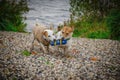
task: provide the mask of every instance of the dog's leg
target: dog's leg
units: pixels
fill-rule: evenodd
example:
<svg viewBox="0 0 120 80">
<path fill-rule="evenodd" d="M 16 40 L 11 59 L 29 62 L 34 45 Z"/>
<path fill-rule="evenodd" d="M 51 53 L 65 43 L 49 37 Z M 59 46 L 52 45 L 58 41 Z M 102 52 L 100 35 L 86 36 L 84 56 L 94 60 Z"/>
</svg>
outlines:
<svg viewBox="0 0 120 80">
<path fill-rule="evenodd" d="M 70 47 L 66 46 L 64 49 L 64 54 L 69 54 L 70 52 Z"/>
<path fill-rule="evenodd" d="M 60 53 L 60 49 L 58 45 L 57 47 L 56 50 L 57 48 L 57 53 Z"/>
<path fill-rule="evenodd" d="M 66 48 L 64 46 L 63 51 L 65 55 L 66 52 Z"/>
<path fill-rule="evenodd" d="M 30 54 L 34 48 L 34 45 L 33 44 L 35 40 L 35 37 L 33 41 L 32 40 L 32 45 L 30 50 Z"/>
<path fill-rule="evenodd" d="M 59 46 L 55 46 L 52 51 L 52 53 L 59 54 L 60 52 Z"/>
<path fill-rule="evenodd" d="M 47 46 L 47 50 L 49 54 L 49 46 Z"/>
<path fill-rule="evenodd" d="M 40 44 L 40 45 L 44 53 L 48 53 L 47 52 L 44 45 L 41 43 Z"/>
</svg>

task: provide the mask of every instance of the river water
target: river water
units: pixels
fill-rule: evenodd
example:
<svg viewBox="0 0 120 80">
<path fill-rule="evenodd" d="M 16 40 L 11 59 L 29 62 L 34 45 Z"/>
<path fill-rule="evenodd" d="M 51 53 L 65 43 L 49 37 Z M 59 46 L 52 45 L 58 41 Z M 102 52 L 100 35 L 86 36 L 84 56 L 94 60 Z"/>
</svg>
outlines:
<svg viewBox="0 0 120 80">
<path fill-rule="evenodd" d="M 70 8 L 69 1 L 70 0 L 29 0 L 28 6 L 29 4 L 30 11 L 26 14 L 25 15 L 27 18 L 28 19 L 24 21 L 27 23 L 27 26 L 25 30 L 29 32 L 31 32 L 36 22 L 36 20 L 37 18 L 39 23 L 49 26 L 47 25 L 50 25 L 51 23 L 55 26 L 53 27 L 57 27 L 61 22 L 62 24 L 64 20 L 68 20 L 70 15 L 69 8 Z"/>
</svg>

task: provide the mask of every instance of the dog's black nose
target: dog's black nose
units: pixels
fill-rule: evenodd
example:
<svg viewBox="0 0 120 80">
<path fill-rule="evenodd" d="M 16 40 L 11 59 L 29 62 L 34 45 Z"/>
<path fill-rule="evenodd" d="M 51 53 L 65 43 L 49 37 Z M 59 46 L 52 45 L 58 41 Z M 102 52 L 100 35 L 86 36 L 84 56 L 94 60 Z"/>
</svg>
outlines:
<svg viewBox="0 0 120 80">
<path fill-rule="evenodd" d="M 64 40 L 64 37 L 62 37 L 62 40 Z"/>
<path fill-rule="evenodd" d="M 56 39 L 53 40 L 56 41 Z"/>
</svg>

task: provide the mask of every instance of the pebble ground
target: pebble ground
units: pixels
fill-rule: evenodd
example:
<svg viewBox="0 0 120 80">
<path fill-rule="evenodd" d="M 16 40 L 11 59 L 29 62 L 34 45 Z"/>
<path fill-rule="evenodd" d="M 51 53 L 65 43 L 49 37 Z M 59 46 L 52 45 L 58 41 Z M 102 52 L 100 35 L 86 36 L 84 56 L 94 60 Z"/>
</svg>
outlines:
<svg viewBox="0 0 120 80">
<path fill-rule="evenodd" d="M 115 40 L 101 39 L 97 39 L 77 38 L 73 38 L 72 48 L 70 53 L 66 54 L 60 52 L 56 52 L 56 48 L 54 47 L 50 47 L 55 49 L 55 51 L 53 53 L 49 52 L 51 53 L 44 54 L 40 49 L 39 45 L 36 43 L 34 43 L 35 47 L 33 54 L 29 55 L 31 56 L 26 56 L 22 54 L 23 52 L 27 50 L 28 52 L 30 49 L 33 38 L 33 35 L 30 33 L 7 32 L 2 32 L 1 30 L 0 35 L 0 80 L 120 80 L 120 42 Z"/>
</svg>

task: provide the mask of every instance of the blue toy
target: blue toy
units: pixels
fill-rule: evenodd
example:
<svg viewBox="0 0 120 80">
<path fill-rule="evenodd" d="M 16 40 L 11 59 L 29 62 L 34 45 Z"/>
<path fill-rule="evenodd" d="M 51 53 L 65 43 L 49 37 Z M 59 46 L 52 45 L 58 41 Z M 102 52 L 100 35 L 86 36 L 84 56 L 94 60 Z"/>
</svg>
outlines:
<svg viewBox="0 0 120 80">
<path fill-rule="evenodd" d="M 63 39 L 64 40 L 56 40 L 55 42 L 53 41 L 50 42 L 51 47 L 52 46 L 59 45 L 63 45 L 67 44 L 67 40 Z"/>
</svg>

